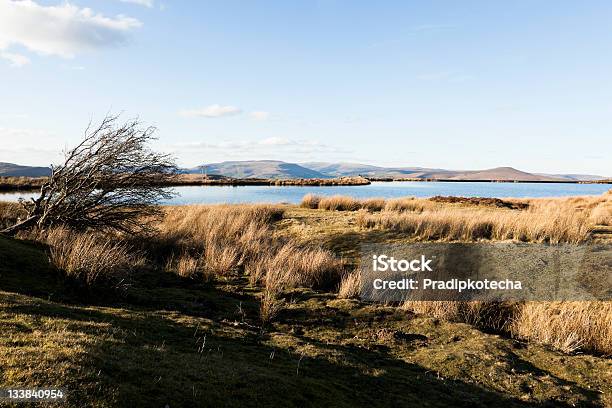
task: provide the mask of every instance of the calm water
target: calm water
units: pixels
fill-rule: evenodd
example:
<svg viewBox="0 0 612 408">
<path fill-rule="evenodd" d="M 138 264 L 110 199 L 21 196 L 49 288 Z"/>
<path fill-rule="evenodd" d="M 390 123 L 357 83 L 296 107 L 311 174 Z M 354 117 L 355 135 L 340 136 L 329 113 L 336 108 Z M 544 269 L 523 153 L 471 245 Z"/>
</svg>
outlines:
<svg viewBox="0 0 612 408">
<path fill-rule="evenodd" d="M 600 184 L 555 184 L 533 183 L 497 183 L 451 182 L 375 182 L 366 186 L 303 187 L 293 186 L 185 186 L 172 188 L 180 195 L 170 200 L 165 204 L 228 203 L 299 203 L 304 195 L 309 193 L 328 196 L 338 194 L 361 198 L 377 197 L 390 198 L 409 196 L 428 197 L 439 195 L 450 196 L 479 197 L 552 197 L 586 195 L 598 195 L 612 189 L 612 185 Z M 27 199 L 36 195 L 31 193 L 0 193 L 0 201 L 15 201 L 21 198 Z"/>
</svg>

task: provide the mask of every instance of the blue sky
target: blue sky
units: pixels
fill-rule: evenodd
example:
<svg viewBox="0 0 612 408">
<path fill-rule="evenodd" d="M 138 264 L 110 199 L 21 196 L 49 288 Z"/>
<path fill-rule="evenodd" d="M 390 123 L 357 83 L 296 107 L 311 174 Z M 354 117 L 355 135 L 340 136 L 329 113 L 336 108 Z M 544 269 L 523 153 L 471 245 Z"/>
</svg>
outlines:
<svg viewBox="0 0 612 408">
<path fill-rule="evenodd" d="M 612 174 L 612 3 L 608 1 L 460 1 L 225 1 L 113 0 L 60 2 L 0 0 L 0 160 L 42 166 L 58 160 L 58 151 L 77 142 L 90 118 L 99 119 L 107 112 L 123 111 L 126 118 L 138 115 L 144 122 L 159 127 L 157 148 L 173 152 L 182 166 L 227 160 L 276 159 L 291 161 L 346 161 L 376 164 L 461 169 L 480 169 L 506 165 L 533 172 Z"/>
</svg>

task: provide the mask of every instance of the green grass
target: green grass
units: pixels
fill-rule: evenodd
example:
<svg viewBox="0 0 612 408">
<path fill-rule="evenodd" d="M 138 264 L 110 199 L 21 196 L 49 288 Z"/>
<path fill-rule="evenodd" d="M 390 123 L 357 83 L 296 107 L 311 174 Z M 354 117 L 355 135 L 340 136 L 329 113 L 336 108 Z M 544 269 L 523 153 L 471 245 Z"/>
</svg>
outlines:
<svg viewBox="0 0 612 408">
<path fill-rule="evenodd" d="M 62 386 L 69 396 L 65 406 L 195 407 L 220 406 L 382 406 L 434 407 L 455 406 L 574 406 L 604 406 L 612 403 L 612 365 L 609 359 L 590 355 L 566 355 L 537 345 L 520 342 L 494 334 L 485 333 L 467 325 L 416 316 L 396 308 L 337 299 L 333 294 L 298 288 L 284 293 L 285 309 L 266 331 L 259 329 L 259 292 L 244 277 L 236 276 L 206 284 L 150 269 L 135 276 L 123 294 L 90 294 L 71 289 L 50 266 L 43 246 L 0 237 L 0 387 Z M 280 226 L 290 230 L 302 221 L 309 224 L 307 211 L 293 215 Z M 328 229 L 339 231 L 351 223 L 350 219 L 340 218 L 328 222 Z M 353 244 L 336 249 L 350 253 Z M 324 242 L 331 247 L 340 244 L 332 239 Z M 319 217 L 310 228 L 319 228 Z"/>
</svg>

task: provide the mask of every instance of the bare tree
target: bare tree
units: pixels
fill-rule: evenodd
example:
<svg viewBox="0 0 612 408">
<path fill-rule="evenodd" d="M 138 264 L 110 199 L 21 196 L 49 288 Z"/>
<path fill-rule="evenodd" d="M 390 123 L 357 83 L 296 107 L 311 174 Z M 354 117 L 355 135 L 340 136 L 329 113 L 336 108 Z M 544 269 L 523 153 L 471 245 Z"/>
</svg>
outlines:
<svg viewBox="0 0 612 408">
<path fill-rule="evenodd" d="M 148 229 L 152 220 L 161 213 L 155 204 L 174 195 L 166 188 L 176 173 L 176 166 L 171 156 L 150 151 L 149 144 L 154 139 L 155 127 L 143 128 L 137 118 L 120 124 L 118 115 L 107 115 L 97 128 L 92 129 L 91 125 L 86 129 L 83 142 L 65 153 L 65 160 L 62 165 L 52 166 L 50 178 L 41 188 L 39 198 L 21 202 L 27 212 L 26 218 L 2 232 L 9 234 L 31 227 L 45 228 L 55 225 L 64 225 L 74 229 L 113 229 L 133 234 Z"/>
</svg>

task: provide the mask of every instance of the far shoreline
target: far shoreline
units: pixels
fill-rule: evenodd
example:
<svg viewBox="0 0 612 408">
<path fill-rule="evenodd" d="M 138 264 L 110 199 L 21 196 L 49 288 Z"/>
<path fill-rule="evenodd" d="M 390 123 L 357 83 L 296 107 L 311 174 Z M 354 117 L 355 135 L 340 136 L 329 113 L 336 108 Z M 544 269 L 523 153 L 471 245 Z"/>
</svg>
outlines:
<svg viewBox="0 0 612 408">
<path fill-rule="evenodd" d="M 307 179 L 303 178 L 287 179 L 259 178 L 235 178 L 220 176 L 203 176 L 191 174 L 180 175 L 175 182 L 166 183 L 163 185 L 168 187 L 191 186 L 269 186 L 318 187 L 359 186 L 369 185 L 373 182 L 426 182 L 479 183 L 522 183 L 545 184 L 612 184 L 612 179 L 600 180 L 515 180 L 493 179 L 460 179 L 416 178 L 364 177 L 362 176 L 329 178 L 324 179 L 320 178 Z M 24 177 L 0 177 L 0 192 L 24 191 L 25 192 L 38 190 L 47 181 L 47 177 Z"/>
</svg>

